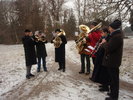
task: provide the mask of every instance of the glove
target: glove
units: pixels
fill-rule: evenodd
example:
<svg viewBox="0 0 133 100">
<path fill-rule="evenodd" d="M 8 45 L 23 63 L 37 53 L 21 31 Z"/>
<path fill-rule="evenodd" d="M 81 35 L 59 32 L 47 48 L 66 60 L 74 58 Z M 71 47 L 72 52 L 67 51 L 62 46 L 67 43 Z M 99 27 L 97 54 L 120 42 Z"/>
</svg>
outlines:
<svg viewBox="0 0 133 100">
<path fill-rule="evenodd" d="M 86 43 L 82 45 L 84 46 L 84 47 L 88 45 Z"/>
<path fill-rule="evenodd" d="M 84 37 L 83 42 L 86 43 L 86 39 Z"/>
<path fill-rule="evenodd" d="M 57 41 L 53 40 L 54 43 Z"/>
<path fill-rule="evenodd" d="M 60 41 L 60 44 L 62 44 L 62 41 Z"/>
</svg>

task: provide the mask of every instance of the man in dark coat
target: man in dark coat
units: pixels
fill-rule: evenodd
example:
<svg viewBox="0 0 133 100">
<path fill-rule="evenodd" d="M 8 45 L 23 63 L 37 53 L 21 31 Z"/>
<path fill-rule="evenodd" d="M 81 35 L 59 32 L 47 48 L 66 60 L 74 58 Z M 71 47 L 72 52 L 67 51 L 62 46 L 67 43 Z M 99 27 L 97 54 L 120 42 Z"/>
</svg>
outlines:
<svg viewBox="0 0 133 100">
<path fill-rule="evenodd" d="M 61 41 L 61 45 L 57 48 L 55 48 L 55 62 L 58 62 L 59 66 L 59 69 L 57 70 L 63 70 L 64 73 L 65 71 L 65 46 L 67 43 L 67 41 L 65 35 L 65 31 L 64 33 L 62 29 L 56 29 L 55 32 L 57 35 L 57 36 L 53 38 L 52 42 L 55 43 L 58 41 L 55 41 L 55 38 L 59 37 L 61 39 L 60 43 Z"/>
<path fill-rule="evenodd" d="M 37 63 L 36 58 L 35 47 L 35 43 L 32 37 L 33 34 L 32 33 L 30 30 L 26 29 L 25 31 L 25 35 L 22 39 L 22 41 L 24 49 L 25 55 L 26 65 L 27 71 L 26 78 L 29 79 L 31 78 L 29 77 L 34 77 L 33 73 L 32 75 L 31 73 L 31 69 L 32 65 L 36 64 Z"/>
<path fill-rule="evenodd" d="M 123 35 L 120 29 L 121 25 L 121 21 L 117 20 L 114 21 L 114 22 L 109 25 L 110 37 L 108 42 L 107 43 L 105 39 L 103 42 L 103 47 L 105 50 L 105 52 L 103 60 L 103 66 L 106 66 L 108 71 L 110 82 L 110 91 L 109 96 L 111 96 L 105 99 L 108 100 L 118 100 L 119 90 L 119 68 L 121 64 L 122 59 L 123 45 Z"/>
<path fill-rule="evenodd" d="M 80 55 L 81 65 L 81 69 L 79 73 L 80 74 L 84 74 L 85 72 L 87 76 L 88 75 L 90 74 L 90 58 L 89 53 L 85 50 L 87 49 L 88 51 L 87 47 L 89 46 L 88 38 L 85 37 L 88 35 L 88 34 L 90 30 L 90 28 L 88 26 L 84 25 L 80 25 L 79 27 L 80 33 L 77 40 L 76 41 L 76 47 L 78 50 Z M 80 42 L 81 37 L 82 39 Z"/>
<path fill-rule="evenodd" d="M 46 38 L 42 32 L 40 31 L 36 34 L 35 35 L 39 38 L 34 37 L 36 38 L 36 48 L 38 61 L 38 65 L 37 72 L 40 72 L 41 66 L 41 58 L 43 62 L 43 68 L 45 72 L 47 72 L 46 61 L 47 54 L 45 45 L 47 42 Z"/>
<path fill-rule="evenodd" d="M 99 41 L 99 45 L 98 49 L 97 49 L 95 54 L 96 56 L 95 60 L 95 64 L 94 69 L 92 75 L 92 81 L 97 82 L 101 84 L 99 87 L 100 87 L 99 91 L 104 92 L 105 91 L 109 91 L 109 86 L 108 88 L 109 80 L 109 76 L 107 71 L 107 67 L 103 66 L 102 63 L 104 55 L 105 50 L 104 49 L 100 44 L 102 44 L 100 42 L 102 42 L 103 39 L 107 39 L 105 40 L 108 41 L 109 33 L 109 32 L 108 28 L 103 28 L 102 31 L 102 36 L 100 40 L 102 40 L 100 41 Z"/>
</svg>

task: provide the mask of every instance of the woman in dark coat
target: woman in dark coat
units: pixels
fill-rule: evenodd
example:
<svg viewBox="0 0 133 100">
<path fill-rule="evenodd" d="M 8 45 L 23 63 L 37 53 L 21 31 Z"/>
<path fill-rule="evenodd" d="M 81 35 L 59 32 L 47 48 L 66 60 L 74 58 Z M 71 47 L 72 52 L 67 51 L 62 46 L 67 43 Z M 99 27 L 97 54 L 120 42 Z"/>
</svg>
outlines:
<svg viewBox="0 0 133 100">
<path fill-rule="evenodd" d="M 103 45 L 102 45 L 105 50 L 105 52 L 103 60 L 103 66 L 106 66 L 108 71 L 110 82 L 110 92 L 109 96 L 111 97 L 105 99 L 108 100 L 118 100 L 119 92 L 119 68 L 121 64 L 122 59 L 123 45 L 123 35 L 120 29 L 121 25 L 121 21 L 117 20 L 114 21 L 114 22 L 109 25 L 110 37 L 108 41 L 104 40 Z"/>
<path fill-rule="evenodd" d="M 37 63 L 36 58 L 35 47 L 35 43 L 32 37 L 32 32 L 31 31 L 26 29 L 25 31 L 25 35 L 22 39 L 22 41 L 24 49 L 25 55 L 26 65 L 27 71 L 26 78 L 29 79 L 31 79 L 29 78 L 34 76 L 35 75 L 31 74 L 31 69 L 32 65 L 36 64 Z"/>
<path fill-rule="evenodd" d="M 41 59 L 42 59 L 44 72 L 45 70 L 47 73 L 46 60 L 47 54 L 45 45 L 47 42 L 46 38 L 42 32 L 41 31 L 36 34 L 36 35 L 38 38 L 39 39 L 35 38 L 36 42 L 36 48 L 38 61 L 38 65 L 37 72 L 40 72 L 41 66 Z M 41 40 L 39 40 L 40 37 Z M 43 40 L 44 39 L 46 40 Z"/>
<path fill-rule="evenodd" d="M 58 62 L 59 66 L 59 69 L 57 70 L 63 70 L 64 73 L 65 71 L 65 46 L 67 43 L 67 42 L 64 32 L 60 29 L 56 29 L 55 32 L 58 36 L 59 37 L 60 37 L 62 43 L 61 44 L 57 49 L 55 46 L 55 62 Z M 52 43 L 56 43 L 58 41 L 55 41 L 55 37 L 56 38 L 55 36 L 52 41 Z M 59 36 L 59 34 L 60 34 L 60 35 Z"/>
</svg>

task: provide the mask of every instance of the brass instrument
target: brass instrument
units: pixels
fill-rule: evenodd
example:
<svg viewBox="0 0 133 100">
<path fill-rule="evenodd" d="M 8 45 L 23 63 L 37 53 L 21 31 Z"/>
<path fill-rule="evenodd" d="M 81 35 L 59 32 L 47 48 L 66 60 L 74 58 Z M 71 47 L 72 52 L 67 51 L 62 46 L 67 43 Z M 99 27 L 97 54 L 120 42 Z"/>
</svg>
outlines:
<svg viewBox="0 0 133 100">
<path fill-rule="evenodd" d="M 63 31 L 61 28 L 61 32 L 55 36 L 54 40 L 53 41 L 55 48 L 59 48 L 62 43 L 62 41 L 60 37 L 61 35 L 65 35 L 64 29 Z"/>
<path fill-rule="evenodd" d="M 96 30 L 102 27 L 102 22 L 101 22 L 93 28 L 91 29 L 89 33 L 91 33 L 91 32 Z"/>
<path fill-rule="evenodd" d="M 98 25 L 91 29 L 87 26 L 85 25 L 80 25 L 79 28 L 81 32 L 79 36 L 79 38 L 76 42 L 76 49 L 77 47 L 79 54 L 82 50 L 83 52 L 84 46 L 84 40 L 83 42 L 84 38 L 86 38 L 88 35 L 89 34 L 93 31 L 98 29 L 101 28 L 102 24 L 103 23 L 99 23 Z M 82 36 L 82 34 L 83 34 L 83 35 Z"/>
<path fill-rule="evenodd" d="M 79 53 L 84 49 L 84 45 L 85 43 L 83 39 L 84 37 L 85 39 L 85 36 L 81 36 L 83 37 L 77 42 L 76 43 L 76 47 Z M 83 34 L 84 34 L 84 33 L 83 32 Z"/>
<path fill-rule="evenodd" d="M 37 31 L 36 30 L 35 37 L 35 41 L 37 42 L 41 41 L 42 42 L 46 42 L 47 40 L 44 34 L 42 32 L 39 36 L 39 32 Z"/>
<path fill-rule="evenodd" d="M 81 33 L 79 34 L 79 38 L 76 42 L 76 47 L 79 53 L 81 53 L 83 51 L 85 42 L 84 39 L 85 38 L 87 37 L 87 33 L 91 32 L 90 31 L 90 28 L 88 26 L 84 25 L 80 25 L 79 28 Z"/>
<path fill-rule="evenodd" d="M 91 33 L 91 32 L 96 30 L 102 27 L 102 23 L 101 22 L 93 28 L 91 30 L 88 26 L 84 25 L 80 25 L 79 28 L 81 30 L 86 33 L 86 38 L 87 36 L 87 35 Z M 83 40 L 83 36 L 82 36 L 75 42 L 77 43 L 82 40 Z"/>
</svg>

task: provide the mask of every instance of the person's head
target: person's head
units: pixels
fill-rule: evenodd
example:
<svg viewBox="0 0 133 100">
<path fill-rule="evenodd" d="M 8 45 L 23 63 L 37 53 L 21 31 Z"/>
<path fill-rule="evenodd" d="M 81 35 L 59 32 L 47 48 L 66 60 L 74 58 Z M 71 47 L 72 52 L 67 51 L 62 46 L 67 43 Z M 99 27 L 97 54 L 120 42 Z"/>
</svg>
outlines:
<svg viewBox="0 0 133 100">
<path fill-rule="evenodd" d="M 60 29 L 56 29 L 55 32 L 57 34 L 58 34 L 62 31 Z"/>
<path fill-rule="evenodd" d="M 98 26 L 98 23 L 94 21 L 94 22 L 91 23 L 90 26 L 91 29 L 95 27 L 97 24 Z"/>
<path fill-rule="evenodd" d="M 33 35 L 31 31 L 28 29 L 27 29 L 24 31 L 26 36 L 32 36 Z"/>
<path fill-rule="evenodd" d="M 42 31 L 39 31 L 38 35 L 41 36 L 42 35 Z"/>
<path fill-rule="evenodd" d="M 37 36 L 39 33 L 39 31 L 35 31 L 34 35 Z"/>
<path fill-rule="evenodd" d="M 102 29 L 102 34 L 101 35 L 106 37 L 110 32 L 109 33 L 108 27 L 107 29 L 106 27 Z"/>
<path fill-rule="evenodd" d="M 118 20 L 116 20 L 109 25 L 109 29 L 110 33 L 114 32 L 115 30 L 120 28 L 121 26 L 121 21 L 117 19 Z"/>
</svg>

